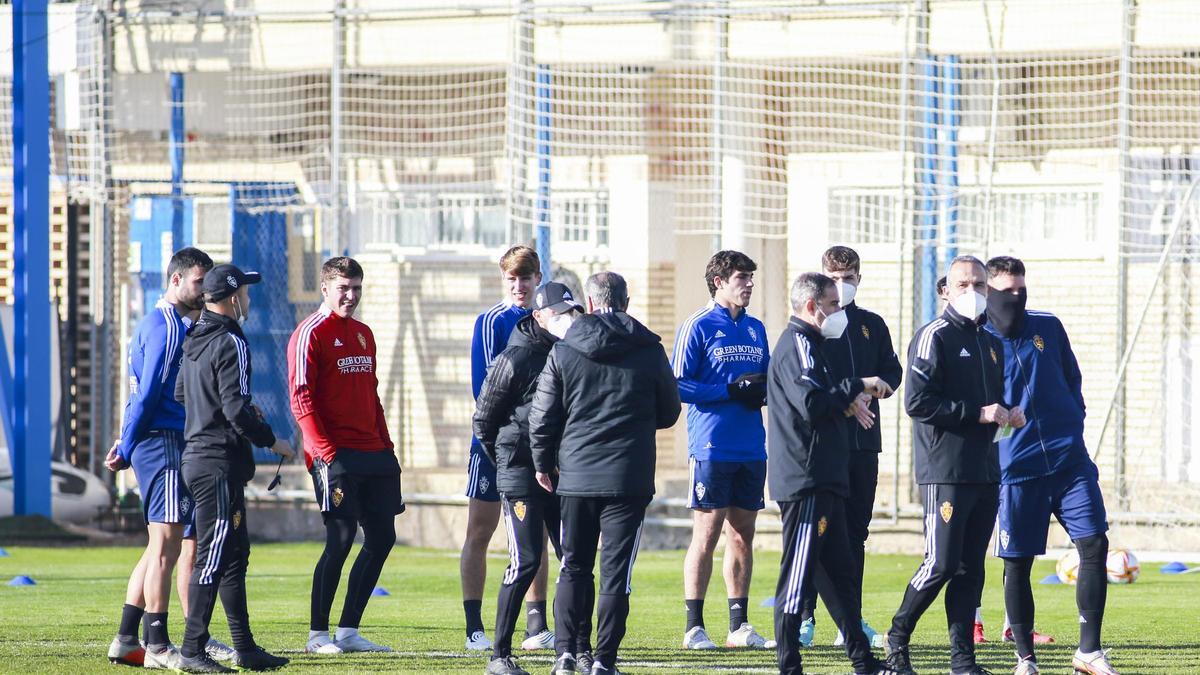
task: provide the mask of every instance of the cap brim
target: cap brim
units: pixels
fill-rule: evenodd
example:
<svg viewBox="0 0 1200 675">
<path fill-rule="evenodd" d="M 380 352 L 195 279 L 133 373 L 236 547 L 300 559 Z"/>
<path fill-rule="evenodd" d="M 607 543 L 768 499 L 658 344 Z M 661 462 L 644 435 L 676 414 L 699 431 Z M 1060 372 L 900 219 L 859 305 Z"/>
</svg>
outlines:
<svg viewBox="0 0 1200 675">
<path fill-rule="evenodd" d="M 242 273 L 243 277 L 242 284 L 255 284 L 259 283 L 262 279 L 260 273 L 252 271 Z"/>
<path fill-rule="evenodd" d="M 553 311 L 556 313 L 563 313 L 569 310 L 574 309 L 583 312 L 584 308 L 578 304 L 570 301 L 563 301 L 543 308 Z"/>
</svg>

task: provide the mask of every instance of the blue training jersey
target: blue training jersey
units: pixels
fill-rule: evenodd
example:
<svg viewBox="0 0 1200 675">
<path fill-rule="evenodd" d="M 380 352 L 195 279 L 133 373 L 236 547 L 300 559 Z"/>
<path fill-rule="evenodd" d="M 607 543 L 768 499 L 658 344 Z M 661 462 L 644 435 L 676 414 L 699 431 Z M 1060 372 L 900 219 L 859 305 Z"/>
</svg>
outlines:
<svg viewBox="0 0 1200 675">
<path fill-rule="evenodd" d="M 701 461 L 758 461 L 766 459 L 765 434 L 761 411 L 729 399 L 726 386 L 745 374 L 766 373 L 769 361 L 769 351 L 765 328 L 761 322 L 743 310 L 735 321 L 726 308 L 711 302 L 687 319 L 677 332 L 672 361 L 682 401 L 688 405 L 687 416 L 689 455 Z"/>
<path fill-rule="evenodd" d="M 484 380 L 494 360 L 506 347 L 513 329 L 520 320 L 527 315 L 530 311 L 503 300 L 479 315 L 475 321 L 472 335 L 471 352 L 471 366 L 473 398 L 478 398 Z M 478 441 L 472 437 L 472 446 L 479 451 L 483 451 Z"/>
<path fill-rule="evenodd" d="M 174 397 L 175 385 L 182 358 L 182 344 L 191 321 L 179 315 L 170 303 L 160 298 L 154 309 L 138 323 L 128 348 L 128 379 L 130 391 L 124 413 L 118 454 L 128 462 L 136 444 L 153 429 L 183 431 L 185 418 L 184 408 Z"/>
</svg>

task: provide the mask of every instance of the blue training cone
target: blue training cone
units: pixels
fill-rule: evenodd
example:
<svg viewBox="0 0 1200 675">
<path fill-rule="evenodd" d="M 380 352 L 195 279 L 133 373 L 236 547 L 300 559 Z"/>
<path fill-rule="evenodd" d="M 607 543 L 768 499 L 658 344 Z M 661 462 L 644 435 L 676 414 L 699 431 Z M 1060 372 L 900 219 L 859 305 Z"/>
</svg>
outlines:
<svg viewBox="0 0 1200 675">
<path fill-rule="evenodd" d="M 1169 574 L 1179 574 L 1188 570 L 1187 566 L 1181 562 L 1176 561 L 1163 565 L 1160 569 L 1160 573 Z"/>
<path fill-rule="evenodd" d="M 376 586 L 373 590 L 371 594 L 373 596 L 390 596 L 390 592 L 381 586 Z"/>
<path fill-rule="evenodd" d="M 10 554 L 4 549 L 5 548 L 0 547 L 0 557 L 9 557 Z"/>
<path fill-rule="evenodd" d="M 1049 585 L 1062 584 L 1061 580 L 1057 574 L 1051 574 L 1041 580 L 1039 584 Z"/>
<path fill-rule="evenodd" d="M 760 607 L 775 607 L 775 600 L 776 600 L 774 596 L 769 596 L 760 603 Z"/>
<path fill-rule="evenodd" d="M 17 575 L 6 585 L 13 586 L 29 586 L 36 585 L 36 583 L 31 577 L 24 575 Z"/>
</svg>

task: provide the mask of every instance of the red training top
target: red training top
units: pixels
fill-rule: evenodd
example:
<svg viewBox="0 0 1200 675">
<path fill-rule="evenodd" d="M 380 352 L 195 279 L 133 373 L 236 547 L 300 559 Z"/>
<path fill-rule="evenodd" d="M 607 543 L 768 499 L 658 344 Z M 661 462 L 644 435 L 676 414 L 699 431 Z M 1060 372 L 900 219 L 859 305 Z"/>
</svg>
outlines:
<svg viewBox="0 0 1200 675">
<path fill-rule="evenodd" d="M 306 464 L 310 469 L 315 456 L 331 463 L 338 448 L 366 451 L 392 450 L 393 446 L 377 391 L 376 347 L 373 335 L 367 325 L 352 318 L 342 319 L 323 304 L 317 311 L 302 321 L 291 336 L 287 351 L 291 410 L 302 432 Z"/>
</svg>

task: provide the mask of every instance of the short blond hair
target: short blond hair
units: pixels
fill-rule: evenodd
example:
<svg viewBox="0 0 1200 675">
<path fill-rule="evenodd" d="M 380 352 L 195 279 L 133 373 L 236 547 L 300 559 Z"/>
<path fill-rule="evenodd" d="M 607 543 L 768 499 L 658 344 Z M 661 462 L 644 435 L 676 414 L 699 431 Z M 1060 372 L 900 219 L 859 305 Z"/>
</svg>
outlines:
<svg viewBox="0 0 1200 675">
<path fill-rule="evenodd" d="M 511 274 L 515 276 L 532 276 L 539 273 L 541 268 L 539 257 L 535 250 L 528 246 L 518 245 L 507 250 L 500 259 L 499 266 L 503 274 Z"/>
</svg>

